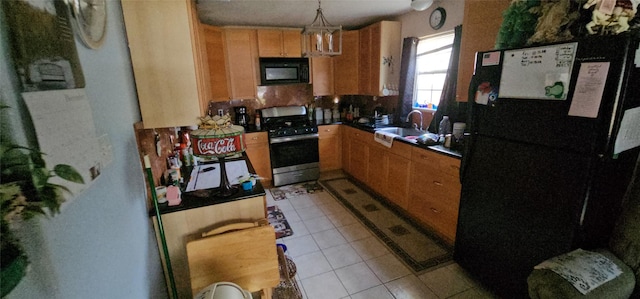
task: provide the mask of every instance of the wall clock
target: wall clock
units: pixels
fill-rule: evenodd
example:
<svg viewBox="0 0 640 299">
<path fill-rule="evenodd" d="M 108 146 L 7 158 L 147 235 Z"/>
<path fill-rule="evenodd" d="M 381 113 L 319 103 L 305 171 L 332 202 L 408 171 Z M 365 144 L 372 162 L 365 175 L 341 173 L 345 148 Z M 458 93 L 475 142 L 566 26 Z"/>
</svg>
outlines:
<svg viewBox="0 0 640 299">
<path fill-rule="evenodd" d="M 68 0 L 70 19 L 77 34 L 82 42 L 88 47 L 92 49 L 96 49 L 100 48 L 104 41 L 106 30 L 107 17 L 106 12 L 106 0 Z"/>
<path fill-rule="evenodd" d="M 446 18 L 446 13 L 445 9 L 441 7 L 437 7 L 437 8 L 433 10 L 430 16 L 429 21 L 430 26 L 435 30 L 439 29 L 440 28 L 444 25 Z"/>
</svg>

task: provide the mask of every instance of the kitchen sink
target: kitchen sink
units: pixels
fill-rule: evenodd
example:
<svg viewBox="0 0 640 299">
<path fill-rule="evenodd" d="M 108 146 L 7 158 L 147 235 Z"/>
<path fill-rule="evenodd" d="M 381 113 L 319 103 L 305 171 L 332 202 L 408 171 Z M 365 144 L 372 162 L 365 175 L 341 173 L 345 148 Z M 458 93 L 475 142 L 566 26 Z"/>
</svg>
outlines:
<svg viewBox="0 0 640 299">
<path fill-rule="evenodd" d="M 400 137 L 409 137 L 413 136 L 417 137 L 422 135 L 426 133 L 427 132 L 421 131 L 413 128 L 391 127 L 387 127 L 389 128 L 384 128 L 376 129 L 376 131 L 378 131 L 392 134 L 396 135 Z"/>
<path fill-rule="evenodd" d="M 422 131 L 415 129 L 411 128 L 393 127 L 388 127 L 374 130 L 377 132 L 384 132 L 393 136 L 394 139 L 399 139 L 411 143 L 417 143 L 429 145 L 434 145 L 439 144 L 438 137 L 437 135 L 426 131 Z"/>
</svg>

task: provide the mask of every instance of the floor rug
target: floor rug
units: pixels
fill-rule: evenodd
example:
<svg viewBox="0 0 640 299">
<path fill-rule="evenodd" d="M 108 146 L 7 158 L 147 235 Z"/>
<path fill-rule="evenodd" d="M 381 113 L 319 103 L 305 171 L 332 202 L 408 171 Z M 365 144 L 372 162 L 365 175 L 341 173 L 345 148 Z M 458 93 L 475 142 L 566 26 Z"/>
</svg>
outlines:
<svg viewBox="0 0 640 299">
<path fill-rule="evenodd" d="M 285 216 L 281 210 L 280 210 L 277 205 L 271 206 L 267 207 L 267 218 L 270 224 L 274 227 L 276 234 L 276 238 L 281 238 L 293 235 L 293 232 Z"/>
<path fill-rule="evenodd" d="M 411 220 L 396 212 L 389 206 L 359 187 L 346 177 L 319 181 L 327 191 L 347 208 L 416 273 L 452 261 L 452 248 L 432 233 L 425 230 L 414 224 Z"/>
<path fill-rule="evenodd" d="M 306 194 L 324 191 L 321 186 L 316 180 L 308 182 L 297 184 L 283 186 L 269 189 L 275 201 L 276 200 L 282 200 L 291 198 Z"/>
</svg>

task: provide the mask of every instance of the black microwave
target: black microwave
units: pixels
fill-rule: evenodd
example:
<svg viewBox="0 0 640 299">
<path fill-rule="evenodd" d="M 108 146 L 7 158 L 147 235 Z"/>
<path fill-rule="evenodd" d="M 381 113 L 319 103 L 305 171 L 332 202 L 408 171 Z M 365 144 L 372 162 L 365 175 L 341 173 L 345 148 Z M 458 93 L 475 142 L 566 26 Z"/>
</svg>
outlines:
<svg viewBox="0 0 640 299">
<path fill-rule="evenodd" d="M 284 84 L 305 83 L 309 83 L 309 62 L 308 58 L 260 58 L 260 65 L 261 85 L 273 85 Z"/>
</svg>

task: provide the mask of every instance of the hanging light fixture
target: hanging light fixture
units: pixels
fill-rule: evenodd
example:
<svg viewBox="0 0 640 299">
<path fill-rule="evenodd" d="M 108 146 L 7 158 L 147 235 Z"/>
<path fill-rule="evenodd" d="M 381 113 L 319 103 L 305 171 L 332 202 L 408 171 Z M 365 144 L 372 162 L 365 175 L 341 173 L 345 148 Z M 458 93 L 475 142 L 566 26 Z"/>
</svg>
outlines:
<svg viewBox="0 0 640 299">
<path fill-rule="evenodd" d="M 302 32 L 303 44 L 303 53 L 304 57 L 327 56 L 332 56 L 341 55 L 342 45 L 342 26 L 332 26 L 325 18 L 321 6 L 320 0 L 319 0 L 316 17 L 310 25 L 305 26 Z"/>
<path fill-rule="evenodd" d="M 412 8 L 417 11 L 421 11 L 425 10 L 431 6 L 433 2 L 433 0 L 412 0 L 411 5 Z"/>
</svg>

